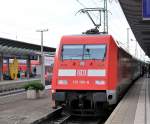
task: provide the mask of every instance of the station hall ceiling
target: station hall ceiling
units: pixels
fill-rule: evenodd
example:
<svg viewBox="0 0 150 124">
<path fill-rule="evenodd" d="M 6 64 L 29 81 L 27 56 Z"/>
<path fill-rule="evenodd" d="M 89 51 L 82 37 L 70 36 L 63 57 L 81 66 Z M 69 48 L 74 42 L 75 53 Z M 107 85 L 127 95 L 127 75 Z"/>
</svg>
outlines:
<svg viewBox="0 0 150 124">
<path fill-rule="evenodd" d="M 148 55 L 150 58 L 150 20 L 143 20 L 142 9 L 142 0 L 119 0 L 119 2 L 125 15 L 130 26 L 136 38 L 136 39 L 144 51 L 145 51 L 146 55 Z"/>
</svg>

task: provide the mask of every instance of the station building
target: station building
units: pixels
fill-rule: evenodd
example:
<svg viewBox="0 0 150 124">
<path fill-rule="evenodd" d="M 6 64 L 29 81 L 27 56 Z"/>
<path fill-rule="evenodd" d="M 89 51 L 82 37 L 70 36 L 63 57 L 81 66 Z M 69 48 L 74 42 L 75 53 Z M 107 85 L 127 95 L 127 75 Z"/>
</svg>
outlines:
<svg viewBox="0 0 150 124">
<path fill-rule="evenodd" d="M 14 40 L 4 38 L 0 38 L 0 80 L 17 80 L 25 78 L 29 78 L 40 77 L 41 75 L 41 46 L 39 45 L 32 44 Z M 43 48 L 45 64 L 45 75 L 47 75 L 47 73 L 51 73 L 52 71 L 52 67 L 54 58 L 55 48 L 49 47 L 44 46 Z"/>
</svg>

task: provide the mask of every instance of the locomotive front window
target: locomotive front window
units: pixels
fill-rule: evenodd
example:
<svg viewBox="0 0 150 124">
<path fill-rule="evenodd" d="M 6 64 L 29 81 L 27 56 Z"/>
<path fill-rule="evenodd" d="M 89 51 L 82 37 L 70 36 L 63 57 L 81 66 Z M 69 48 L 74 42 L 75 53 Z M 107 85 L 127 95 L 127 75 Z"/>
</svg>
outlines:
<svg viewBox="0 0 150 124">
<path fill-rule="evenodd" d="M 83 45 L 64 45 L 62 51 L 62 59 L 65 60 L 81 60 L 83 57 Z"/>
<path fill-rule="evenodd" d="M 106 45 L 104 44 L 100 44 L 92 45 L 94 44 L 87 45 L 83 44 L 85 45 L 63 45 L 61 57 L 62 57 L 62 60 L 104 60 L 106 55 Z"/>
<path fill-rule="evenodd" d="M 104 60 L 106 53 L 106 45 L 102 44 L 100 45 L 85 45 L 84 52 L 84 57 L 83 58 L 87 60 L 88 58 L 88 60 L 93 59 L 97 60 L 101 59 L 99 60 Z"/>
</svg>

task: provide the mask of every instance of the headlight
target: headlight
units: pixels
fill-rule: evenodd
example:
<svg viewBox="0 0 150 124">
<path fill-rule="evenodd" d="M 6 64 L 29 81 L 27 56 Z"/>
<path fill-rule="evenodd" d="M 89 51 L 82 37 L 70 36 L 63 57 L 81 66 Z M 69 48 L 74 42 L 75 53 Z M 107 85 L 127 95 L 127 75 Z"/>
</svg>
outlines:
<svg viewBox="0 0 150 124">
<path fill-rule="evenodd" d="M 68 81 L 66 80 L 58 80 L 58 84 L 61 85 L 67 85 L 68 83 Z"/>
<path fill-rule="evenodd" d="M 100 85 L 105 85 L 107 83 L 103 80 L 97 80 L 96 79 L 95 84 Z"/>
</svg>

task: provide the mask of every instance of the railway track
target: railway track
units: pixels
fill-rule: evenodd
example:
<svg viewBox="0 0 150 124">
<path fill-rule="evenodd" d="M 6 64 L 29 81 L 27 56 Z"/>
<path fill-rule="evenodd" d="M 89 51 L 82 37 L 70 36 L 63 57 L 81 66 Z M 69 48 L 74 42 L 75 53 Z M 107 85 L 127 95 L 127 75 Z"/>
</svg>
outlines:
<svg viewBox="0 0 150 124">
<path fill-rule="evenodd" d="M 70 118 L 72 116 L 66 113 L 62 113 L 61 116 L 60 116 L 56 118 L 51 120 L 50 123 L 51 124 L 64 124 L 68 123 L 68 121 Z"/>
<path fill-rule="evenodd" d="M 50 114 L 47 119 L 42 121 L 38 123 L 35 124 L 67 124 L 67 122 L 71 117 L 71 115 L 63 111 L 63 107 L 62 109 L 61 107 L 57 109 Z"/>
<path fill-rule="evenodd" d="M 40 78 L 35 78 L 33 79 L 28 79 L 18 80 L 14 80 L 2 81 L 0 84 L 0 96 L 4 96 L 18 93 L 26 91 L 23 89 L 23 86 L 27 83 L 31 81 L 40 80 Z"/>
<path fill-rule="evenodd" d="M 69 114 L 65 112 L 64 112 L 62 108 L 59 108 L 56 110 L 52 113 L 51 113 L 47 119 L 41 122 L 35 124 L 102 124 L 104 123 L 104 119 L 96 117 L 95 118 L 89 117 L 91 118 L 87 117 L 78 117 L 72 116 Z"/>
<path fill-rule="evenodd" d="M 16 94 L 21 92 L 25 92 L 25 89 L 19 88 L 15 88 L 13 89 L 9 89 L 1 91 L 0 92 L 0 97 L 9 95 Z"/>
</svg>

